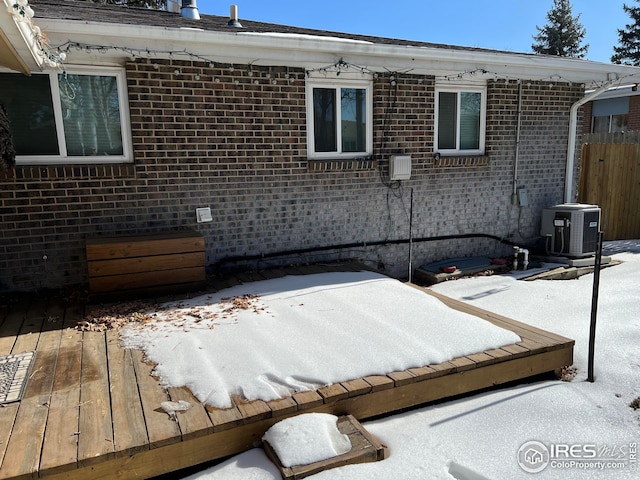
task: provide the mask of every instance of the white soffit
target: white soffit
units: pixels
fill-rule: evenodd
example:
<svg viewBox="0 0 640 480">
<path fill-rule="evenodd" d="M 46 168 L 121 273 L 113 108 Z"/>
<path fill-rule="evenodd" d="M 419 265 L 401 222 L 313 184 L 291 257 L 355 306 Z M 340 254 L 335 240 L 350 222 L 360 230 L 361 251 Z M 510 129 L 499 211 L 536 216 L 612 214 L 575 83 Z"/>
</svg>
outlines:
<svg viewBox="0 0 640 480">
<path fill-rule="evenodd" d="M 10 11 L 13 7 L 14 0 L 0 0 L 0 67 L 4 67 L 14 71 L 26 74 L 30 73 L 31 68 L 37 67 L 33 53 L 28 42 L 25 37 L 25 30 L 20 28 L 20 23 L 15 20 L 14 16 Z"/>
<path fill-rule="evenodd" d="M 183 51 L 221 63 L 250 63 L 256 65 L 283 65 L 311 69 L 330 65 L 343 58 L 350 63 L 365 66 L 370 70 L 393 71 L 405 71 L 417 74 L 443 76 L 478 70 L 509 77 L 536 80 L 557 77 L 559 81 L 581 83 L 610 81 L 612 72 L 619 79 L 635 76 L 640 79 L 640 68 L 621 65 L 614 65 L 569 58 L 561 58 L 522 53 L 501 52 L 488 50 L 450 47 L 412 46 L 381 44 L 324 36 L 234 31 L 228 32 L 146 26 L 142 28 L 135 25 L 70 21 L 55 19 L 39 19 L 39 24 L 46 30 L 51 46 L 55 47 L 69 41 L 84 44 L 109 46 L 138 50 L 142 57 L 147 50 L 156 52 L 155 58 L 162 58 L 157 52 L 168 51 Z M 127 57 L 126 53 L 115 50 L 93 55 L 71 50 L 66 63 L 81 63 Z M 636 82 L 633 78 L 628 83 Z"/>
</svg>

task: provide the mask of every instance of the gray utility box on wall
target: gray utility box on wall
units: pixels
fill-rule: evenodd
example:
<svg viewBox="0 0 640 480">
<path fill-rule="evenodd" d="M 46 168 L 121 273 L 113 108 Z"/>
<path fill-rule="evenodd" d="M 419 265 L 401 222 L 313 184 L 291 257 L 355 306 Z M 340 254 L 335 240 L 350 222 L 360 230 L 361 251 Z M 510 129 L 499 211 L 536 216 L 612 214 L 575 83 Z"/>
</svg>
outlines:
<svg viewBox="0 0 640 480">
<path fill-rule="evenodd" d="M 573 203 L 564 203 L 543 210 L 541 222 L 541 234 L 545 239 L 546 250 L 551 254 L 572 257 L 583 257 L 595 254 L 597 247 L 598 236 L 600 229 L 600 223 L 601 209 L 596 205 Z"/>
</svg>

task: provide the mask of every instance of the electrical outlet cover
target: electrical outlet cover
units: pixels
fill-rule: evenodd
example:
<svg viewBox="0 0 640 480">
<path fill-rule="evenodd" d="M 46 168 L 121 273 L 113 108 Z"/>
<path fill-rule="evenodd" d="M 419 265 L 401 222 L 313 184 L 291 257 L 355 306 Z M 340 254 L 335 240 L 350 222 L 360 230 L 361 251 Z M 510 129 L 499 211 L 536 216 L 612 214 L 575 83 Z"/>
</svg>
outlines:
<svg viewBox="0 0 640 480">
<path fill-rule="evenodd" d="M 197 208 L 196 210 L 196 214 L 197 222 L 199 223 L 210 222 L 212 221 L 212 217 L 211 210 L 208 206 L 203 208 Z"/>
<path fill-rule="evenodd" d="M 529 206 L 528 194 L 528 190 L 524 188 L 520 188 L 519 190 L 518 188 L 518 197 L 519 205 L 523 207 L 525 207 Z"/>
</svg>

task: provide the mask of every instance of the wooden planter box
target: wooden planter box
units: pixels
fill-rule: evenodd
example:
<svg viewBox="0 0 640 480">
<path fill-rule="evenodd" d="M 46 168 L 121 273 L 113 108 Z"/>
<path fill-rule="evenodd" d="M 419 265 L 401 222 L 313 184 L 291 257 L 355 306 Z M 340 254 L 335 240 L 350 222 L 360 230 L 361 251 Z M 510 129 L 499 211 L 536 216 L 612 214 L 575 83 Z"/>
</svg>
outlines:
<svg viewBox="0 0 640 480">
<path fill-rule="evenodd" d="M 192 230 L 182 230 L 169 232 L 126 236 L 98 237 L 86 239 L 86 255 L 88 267 L 89 291 L 90 295 L 123 294 L 130 296 L 142 296 L 190 290 L 203 287 L 206 283 L 205 262 L 205 246 L 203 236 Z"/>
</svg>

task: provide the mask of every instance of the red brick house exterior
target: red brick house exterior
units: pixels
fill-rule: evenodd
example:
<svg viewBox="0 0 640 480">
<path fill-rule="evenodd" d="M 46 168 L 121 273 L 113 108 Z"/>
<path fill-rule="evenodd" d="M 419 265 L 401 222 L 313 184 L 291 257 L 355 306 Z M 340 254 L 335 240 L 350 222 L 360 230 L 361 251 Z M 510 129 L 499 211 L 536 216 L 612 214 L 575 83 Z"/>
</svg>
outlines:
<svg viewBox="0 0 640 480">
<path fill-rule="evenodd" d="M 265 45 L 295 41 L 302 45 L 289 62 L 274 59 L 251 63 L 270 52 L 247 50 L 254 37 L 226 31 L 226 19 L 203 15 L 200 21 L 183 19 L 177 14 L 97 5 L 86 2 L 35 1 L 36 21 L 47 33 L 51 46 L 66 49 L 65 68 L 119 65 L 125 80 L 127 121 L 122 130 L 130 137 L 131 154 L 124 161 L 75 163 L 60 159 L 48 163 L 19 160 L 15 169 L 0 174 L 0 291 L 45 289 L 87 283 L 87 269 L 83 246 L 87 237 L 192 228 L 205 237 L 207 265 L 215 272 L 242 266 L 262 267 L 274 264 L 354 258 L 393 276 L 407 276 L 410 244 L 415 265 L 444 258 L 472 255 L 501 255 L 511 252 L 510 242 L 531 245 L 538 235 L 540 210 L 563 201 L 570 107 L 584 95 L 585 78 L 606 79 L 606 70 L 589 62 L 545 58 L 543 70 L 538 56 L 304 30 L 242 20 L 243 31 L 258 35 Z M 338 82 L 347 77 L 371 91 L 371 150 L 364 155 L 313 156 L 309 152 L 309 84 L 313 80 Z M 484 110 L 481 152 L 440 152 L 436 131 L 438 90 L 455 83 L 481 88 Z M 198 28 L 219 34 L 228 47 L 212 46 L 205 54 L 176 55 L 159 40 L 122 37 L 106 39 L 99 34 L 108 27 L 128 32 L 129 25 L 146 23 L 175 35 L 185 35 L 184 44 L 172 45 L 174 52 L 198 50 Z M 389 157 L 396 154 L 411 156 L 410 179 L 390 180 Z M 399 68 L 413 61 L 404 51 L 420 54 L 425 50 L 441 56 L 446 66 Z M 209 206 L 213 221 L 198 224 L 195 209 Z M 528 190 L 528 205 L 514 203 L 514 194 L 519 187 Z M 336 53 L 339 42 L 353 42 L 353 47 Z M 385 54 L 377 59 L 368 52 L 377 49 Z M 557 80 L 552 70 L 573 81 Z M 466 59 L 452 62 L 445 60 L 452 55 Z M 515 64 L 500 71 L 499 64 Z M 631 68 L 617 66 L 622 74 Z"/>
</svg>

